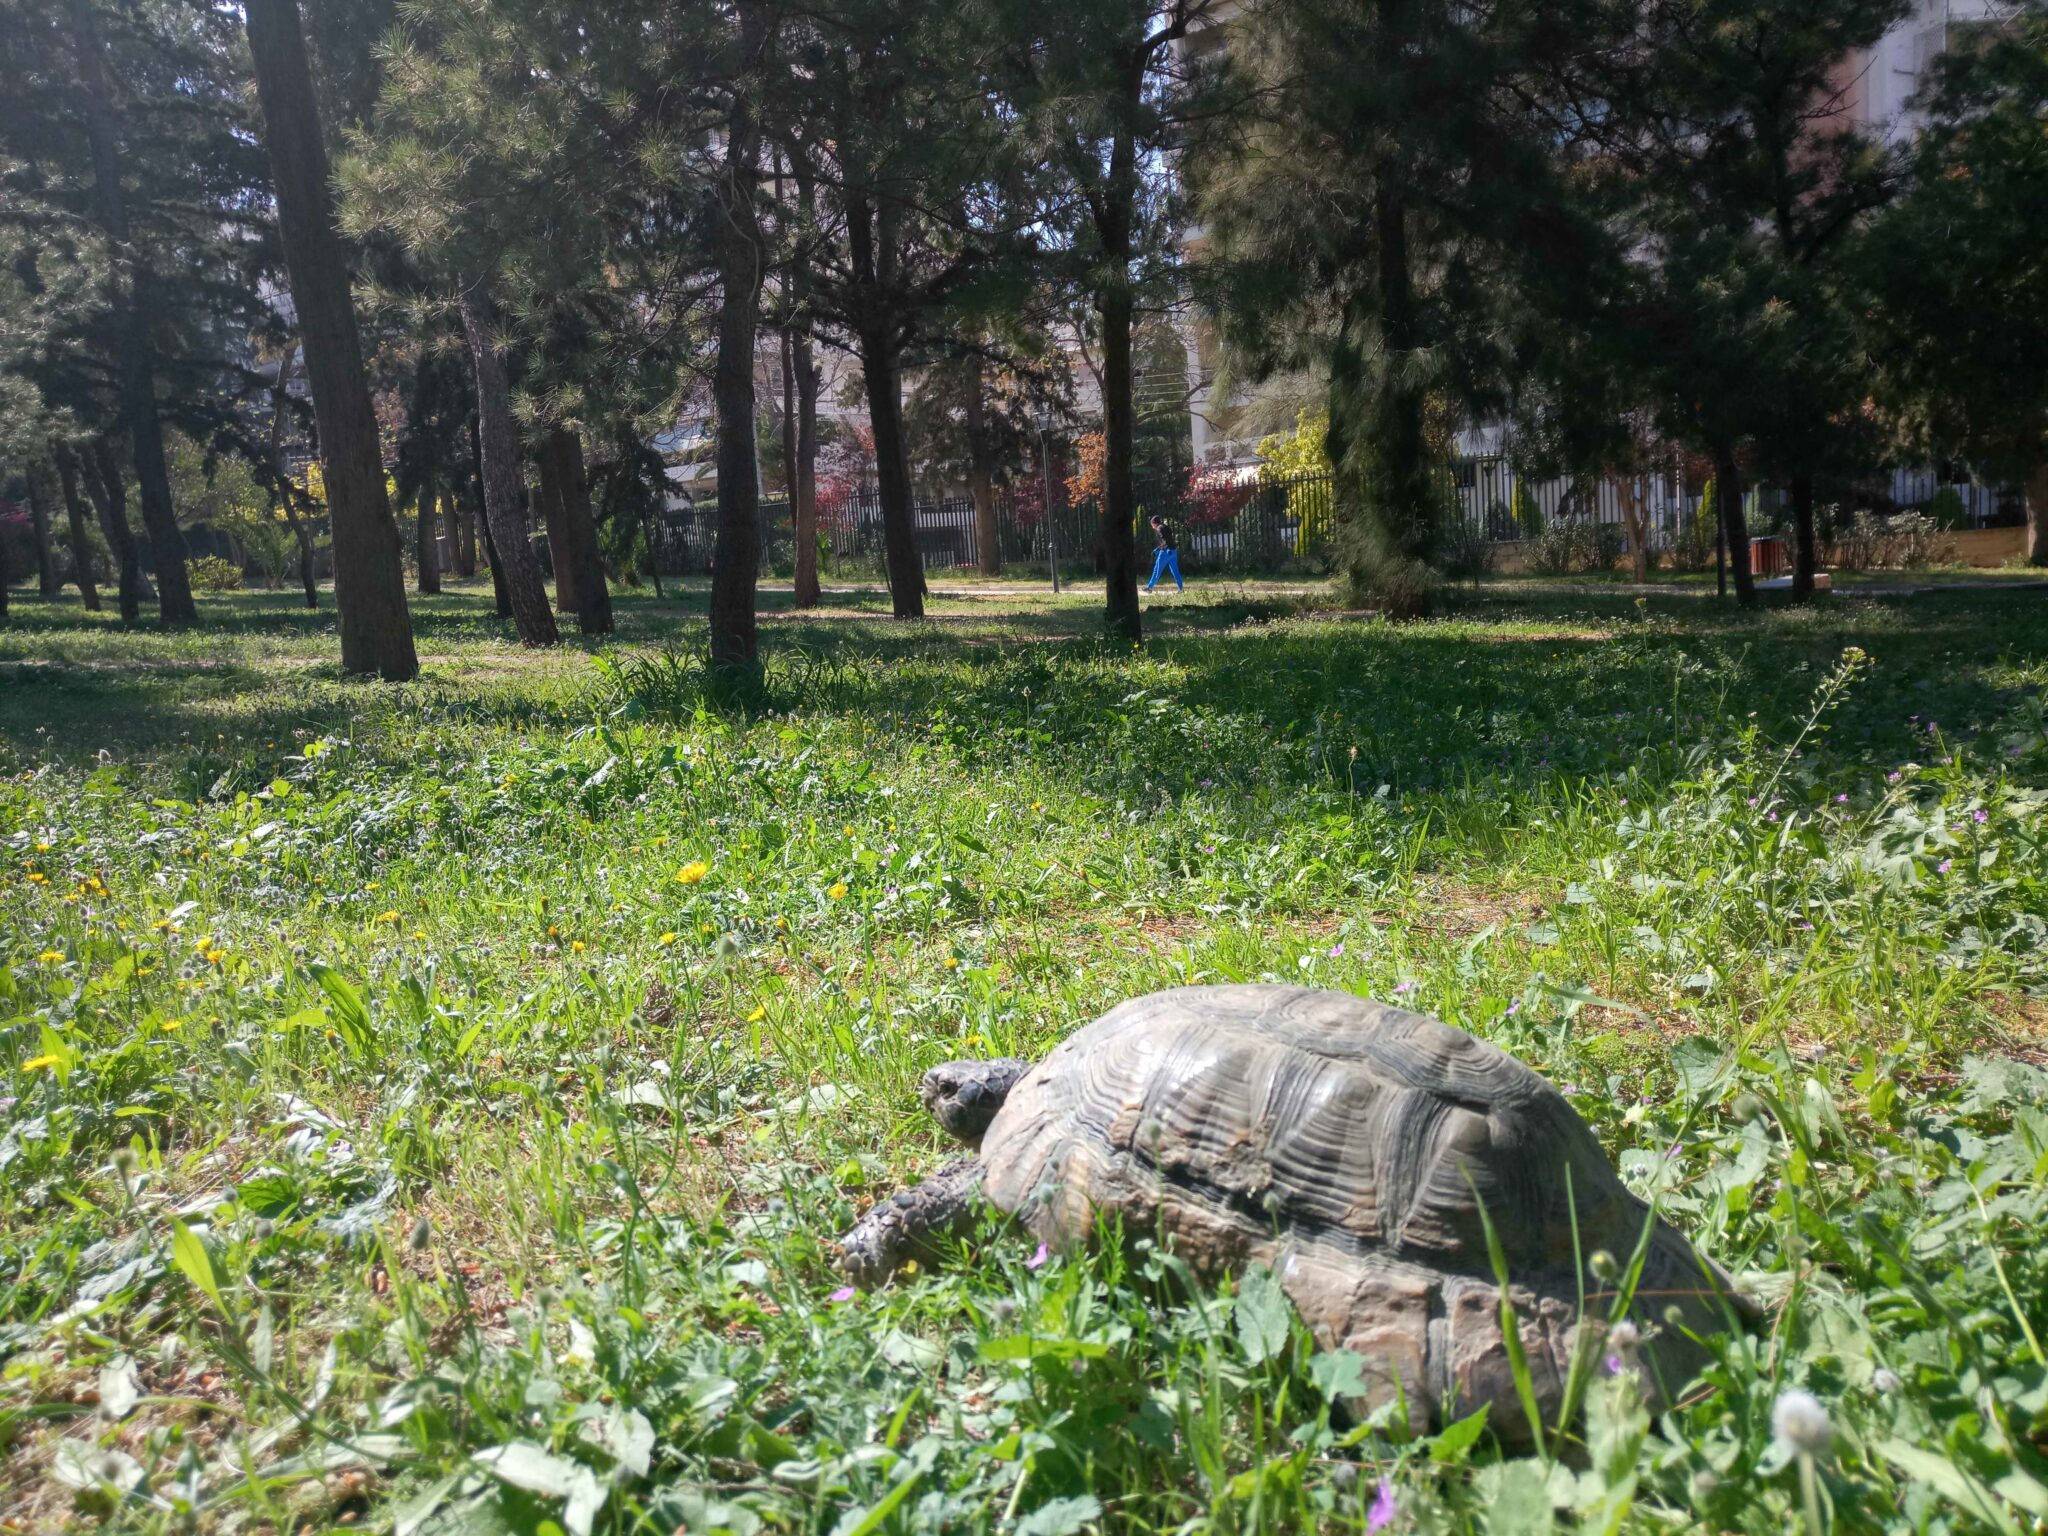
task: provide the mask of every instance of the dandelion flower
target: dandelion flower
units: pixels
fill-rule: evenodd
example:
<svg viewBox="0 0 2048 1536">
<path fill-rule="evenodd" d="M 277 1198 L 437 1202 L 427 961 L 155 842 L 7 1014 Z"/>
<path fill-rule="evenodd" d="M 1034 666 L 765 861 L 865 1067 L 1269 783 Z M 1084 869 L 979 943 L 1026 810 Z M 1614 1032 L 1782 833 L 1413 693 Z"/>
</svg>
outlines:
<svg viewBox="0 0 2048 1536">
<path fill-rule="evenodd" d="M 55 964 L 62 963 L 66 957 L 62 952 L 54 949 L 46 949 L 37 956 L 38 961 L 45 964 Z"/>
<path fill-rule="evenodd" d="M 827 892 L 829 899 L 836 901 L 843 900 L 848 893 L 848 887 L 842 882 L 836 882 Z"/>
<path fill-rule="evenodd" d="M 587 947 L 584 941 L 578 940 L 574 940 L 571 945 L 572 953 L 584 953 Z"/>
<path fill-rule="evenodd" d="M 765 1006 L 758 1006 L 747 1015 L 747 1023 L 758 1023 L 765 1019 L 766 1013 Z"/>
<path fill-rule="evenodd" d="M 1811 1393 L 1795 1388 L 1781 1394 L 1773 1405 L 1771 1420 L 1775 1437 L 1798 1454 L 1818 1456 L 1825 1453 L 1831 1445 L 1833 1426 L 1825 1406 Z"/>
<path fill-rule="evenodd" d="M 672 930 L 659 935 L 656 941 L 658 945 L 663 946 L 673 945 L 678 935 Z"/>
<path fill-rule="evenodd" d="M 160 1025 L 161 1031 L 165 1033 L 173 1033 L 183 1028 L 183 1021 L 174 1019 L 163 1021 Z"/>
<path fill-rule="evenodd" d="M 706 862 L 699 860 L 689 862 L 680 868 L 675 876 L 676 882 L 688 885 L 693 885 L 701 882 L 709 872 L 709 867 Z"/>
<path fill-rule="evenodd" d="M 22 1071 L 48 1070 L 57 1066 L 60 1058 L 55 1055 L 41 1055 L 25 1061 L 22 1065 Z"/>
<path fill-rule="evenodd" d="M 376 916 L 375 923 L 386 925 L 395 925 L 399 920 L 400 914 L 394 910 L 388 910 Z"/>
<path fill-rule="evenodd" d="M 946 956 L 942 962 L 943 968 L 950 970 L 959 968 L 961 962 L 957 956 Z"/>
</svg>

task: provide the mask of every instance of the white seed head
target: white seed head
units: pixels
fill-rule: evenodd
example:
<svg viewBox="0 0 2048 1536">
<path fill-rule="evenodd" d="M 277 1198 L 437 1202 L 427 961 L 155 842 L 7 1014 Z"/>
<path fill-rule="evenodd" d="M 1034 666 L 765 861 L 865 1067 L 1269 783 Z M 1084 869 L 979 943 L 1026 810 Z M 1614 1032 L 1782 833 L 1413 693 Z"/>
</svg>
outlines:
<svg viewBox="0 0 2048 1536">
<path fill-rule="evenodd" d="M 1825 1406 L 1812 1394 L 1800 1389 L 1789 1389 L 1779 1396 L 1772 1410 L 1772 1425 L 1775 1437 L 1800 1454 L 1819 1456 L 1826 1453 L 1832 1442 L 1833 1426 Z"/>
<path fill-rule="evenodd" d="M 1640 1333 L 1635 1324 L 1623 1320 L 1611 1327 L 1608 1333 L 1608 1339 L 1611 1345 L 1618 1350 L 1626 1350 L 1634 1348 L 1641 1342 Z"/>
<path fill-rule="evenodd" d="M 1880 1367 L 1873 1373 L 1872 1384 L 1876 1391 L 1883 1394 L 1895 1394 L 1901 1390 L 1903 1384 L 1900 1377 L 1888 1368 Z"/>
</svg>

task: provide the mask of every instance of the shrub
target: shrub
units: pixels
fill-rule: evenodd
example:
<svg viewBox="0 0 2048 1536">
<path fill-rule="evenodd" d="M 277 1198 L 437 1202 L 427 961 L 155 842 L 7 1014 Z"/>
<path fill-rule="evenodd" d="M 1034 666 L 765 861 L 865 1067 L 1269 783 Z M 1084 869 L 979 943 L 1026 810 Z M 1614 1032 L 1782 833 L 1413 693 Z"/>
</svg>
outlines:
<svg viewBox="0 0 2048 1536">
<path fill-rule="evenodd" d="M 1925 514 L 1935 527 L 1944 530 L 1953 530 L 1965 526 L 1968 520 L 1967 507 L 1959 491 L 1952 485 L 1940 486 L 1928 503 Z"/>
<path fill-rule="evenodd" d="M 243 572 L 236 564 L 217 556 L 207 555 L 192 559 L 188 565 L 188 578 L 192 590 L 207 592 L 229 592 L 242 590 L 244 582 Z"/>
<path fill-rule="evenodd" d="M 1833 562 L 1843 570 L 1914 569 L 1930 565 L 1950 551 L 1933 518 L 1923 512 L 1907 511 L 1886 517 L 1867 510 L 1858 511 L 1836 539 Z"/>
</svg>

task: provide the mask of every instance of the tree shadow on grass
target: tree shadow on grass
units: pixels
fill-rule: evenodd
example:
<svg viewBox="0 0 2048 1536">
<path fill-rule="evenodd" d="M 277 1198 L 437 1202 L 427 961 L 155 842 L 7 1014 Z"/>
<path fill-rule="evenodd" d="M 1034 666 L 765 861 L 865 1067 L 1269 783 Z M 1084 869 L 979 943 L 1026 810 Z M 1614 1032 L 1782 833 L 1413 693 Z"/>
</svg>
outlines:
<svg viewBox="0 0 2048 1536">
<path fill-rule="evenodd" d="M 0 740 L 23 758 L 191 759 L 197 779 L 218 760 L 268 762 L 300 733 L 350 734 L 412 753 L 444 727 L 567 729 L 624 707 L 655 725 L 688 719 L 701 702 L 742 722 L 769 709 L 813 724 L 859 718 L 880 752 L 934 739 L 994 776 L 1035 758 L 1107 799 L 1159 799 L 1213 784 L 1425 794 L 1482 780 L 1508 793 L 1556 776 L 1669 778 L 1696 769 L 1698 748 L 1726 751 L 1753 725 L 1768 741 L 1790 741 L 1847 644 L 1874 656 L 1873 678 L 1851 691 L 1812 750 L 1846 762 L 1896 762 L 1928 751 L 1930 719 L 1957 735 L 2005 722 L 2048 673 L 2048 606 L 2034 597 L 1970 594 L 1749 616 L 1680 598 L 1638 605 L 1626 592 L 1456 606 L 1453 624 L 1284 623 L 1284 605 L 1247 600 L 1153 610 L 1152 642 L 1141 656 L 1103 638 L 1093 605 L 1069 604 L 899 624 L 883 614 L 782 615 L 765 625 L 762 688 L 708 699 L 694 681 L 636 711 L 631 689 L 495 642 L 430 658 L 426 678 L 401 688 L 342 681 L 318 652 L 258 660 L 182 637 L 144 666 L 114 655 L 95 661 L 88 636 L 60 663 L 0 661 Z M 617 659 L 701 652 L 703 633 L 692 596 L 625 595 Z M 422 621 L 490 622 L 488 590 L 422 606 Z"/>
</svg>

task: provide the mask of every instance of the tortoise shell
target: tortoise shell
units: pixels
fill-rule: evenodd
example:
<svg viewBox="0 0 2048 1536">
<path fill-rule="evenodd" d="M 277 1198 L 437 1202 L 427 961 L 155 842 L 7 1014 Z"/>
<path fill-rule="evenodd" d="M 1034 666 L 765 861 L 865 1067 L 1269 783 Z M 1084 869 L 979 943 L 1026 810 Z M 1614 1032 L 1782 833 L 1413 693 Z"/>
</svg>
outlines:
<svg viewBox="0 0 2048 1536">
<path fill-rule="evenodd" d="M 982 1142 L 985 1197 L 1057 1247 L 1086 1240 L 1113 1217 L 1126 1238 L 1156 1237 L 1207 1278 L 1261 1265 L 1271 1269 L 1322 1347 L 1355 1351 L 1367 1367 L 1367 1407 L 1400 1396 L 1417 1428 L 1492 1404 L 1492 1424 L 1511 1437 L 1526 1433 L 1502 1332 L 1499 1285 L 1488 1254 L 1482 1206 L 1502 1247 L 1536 1396 L 1549 1414 L 1561 1400 L 1580 1313 L 1606 1321 L 1614 1293 L 1582 1266 L 1604 1249 L 1624 1266 L 1647 1243 L 1634 1305 L 1640 1344 L 1628 1350 L 1652 1393 L 1680 1388 L 1705 1357 L 1694 1337 L 1726 1325 L 1728 1280 L 1622 1185 L 1585 1122 L 1547 1081 L 1496 1047 L 1426 1016 L 1339 993 L 1266 985 L 1174 989 L 1129 1001 L 1065 1040 L 1013 1087 Z"/>
</svg>

